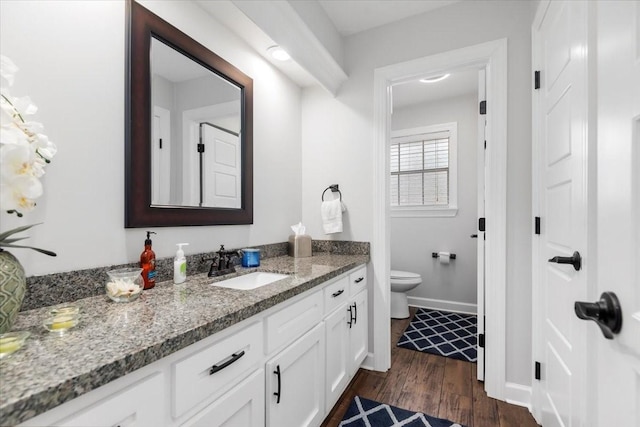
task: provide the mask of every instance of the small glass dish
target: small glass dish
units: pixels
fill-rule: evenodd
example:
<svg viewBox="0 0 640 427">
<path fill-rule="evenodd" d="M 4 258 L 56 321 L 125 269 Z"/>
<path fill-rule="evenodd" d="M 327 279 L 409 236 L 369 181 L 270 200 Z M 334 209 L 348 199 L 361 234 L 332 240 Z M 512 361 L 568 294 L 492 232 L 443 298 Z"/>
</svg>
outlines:
<svg viewBox="0 0 640 427">
<path fill-rule="evenodd" d="M 107 272 L 109 279 L 105 287 L 106 293 L 109 298 L 116 302 L 130 302 L 136 300 L 140 295 L 143 289 L 143 279 L 141 275 L 142 268 L 124 268 L 122 269 L 112 270 Z"/>
<path fill-rule="evenodd" d="M 26 340 L 30 335 L 30 333 L 25 331 L 19 331 L 17 332 L 11 332 L 3 334 L 0 334 L 0 359 L 8 357 L 12 355 L 16 351 L 23 347 Z"/>
<path fill-rule="evenodd" d="M 65 305 L 57 307 L 51 310 L 50 311 L 49 313 L 52 317 L 69 315 L 74 316 L 79 314 L 79 307 L 75 305 L 69 304 L 70 305 Z"/>
<path fill-rule="evenodd" d="M 43 324 L 46 329 L 53 333 L 57 333 L 61 335 L 65 333 L 70 329 L 74 327 L 78 324 L 79 318 L 79 314 L 67 314 L 53 315 L 47 318 Z"/>
</svg>

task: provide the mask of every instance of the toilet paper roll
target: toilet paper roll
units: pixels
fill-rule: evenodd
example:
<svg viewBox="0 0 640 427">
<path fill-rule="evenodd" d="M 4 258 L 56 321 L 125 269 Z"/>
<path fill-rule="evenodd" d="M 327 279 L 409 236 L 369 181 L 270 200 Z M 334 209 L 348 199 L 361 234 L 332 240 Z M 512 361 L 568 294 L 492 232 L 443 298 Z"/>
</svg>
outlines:
<svg viewBox="0 0 640 427">
<path fill-rule="evenodd" d="M 448 252 L 439 252 L 438 255 L 438 257 L 440 264 L 449 264 L 450 262 L 450 253 Z"/>
</svg>

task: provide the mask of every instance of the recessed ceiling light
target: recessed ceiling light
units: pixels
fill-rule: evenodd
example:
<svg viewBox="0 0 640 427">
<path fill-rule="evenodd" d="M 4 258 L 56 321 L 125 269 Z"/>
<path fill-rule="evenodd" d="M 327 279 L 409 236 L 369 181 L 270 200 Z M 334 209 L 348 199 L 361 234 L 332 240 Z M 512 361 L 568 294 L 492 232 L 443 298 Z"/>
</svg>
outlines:
<svg viewBox="0 0 640 427">
<path fill-rule="evenodd" d="M 286 61 L 290 59 L 290 55 L 282 48 L 279 46 L 275 45 L 270 47 L 267 50 L 271 55 L 274 59 L 281 61 Z"/>
<path fill-rule="evenodd" d="M 440 75 L 432 77 L 420 79 L 420 82 L 425 83 L 433 83 L 441 81 L 445 79 L 451 75 L 449 74 L 442 74 L 444 75 Z"/>
</svg>

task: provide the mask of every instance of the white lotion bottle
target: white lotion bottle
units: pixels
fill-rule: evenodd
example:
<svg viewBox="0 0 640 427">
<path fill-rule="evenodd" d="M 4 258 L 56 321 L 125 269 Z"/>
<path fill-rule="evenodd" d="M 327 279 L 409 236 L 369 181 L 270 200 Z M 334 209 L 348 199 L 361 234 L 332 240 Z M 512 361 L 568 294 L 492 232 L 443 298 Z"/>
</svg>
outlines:
<svg viewBox="0 0 640 427">
<path fill-rule="evenodd" d="M 174 261 L 174 284 L 178 284 L 183 283 L 186 279 L 186 259 L 183 251 L 182 246 L 189 244 L 187 243 L 177 243 L 178 249 Z"/>
</svg>

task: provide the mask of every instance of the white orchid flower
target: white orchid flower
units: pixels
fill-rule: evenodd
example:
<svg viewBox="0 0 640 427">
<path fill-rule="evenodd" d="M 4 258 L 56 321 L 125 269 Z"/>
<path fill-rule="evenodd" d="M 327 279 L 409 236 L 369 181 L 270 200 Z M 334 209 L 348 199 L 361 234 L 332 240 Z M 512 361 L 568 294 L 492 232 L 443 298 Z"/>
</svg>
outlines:
<svg viewBox="0 0 640 427">
<path fill-rule="evenodd" d="M 16 74 L 19 69 L 9 58 L 3 55 L 0 55 L 0 77 L 4 80 L 2 85 L 4 89 L 5 83 L 4 85 L 5 81 L 7 86 L 12 86 Z"/>
<path fill-rule="evenodd" d="M 36 178 L 32 176 L 18 176 L 10 180 L 0 179 L 0 203 L 3 207 L 3 210 L 15 210 L 21 212 L 30 212 L 35 206 L 35 199 L 41 196 L 43 191 L 41 182 Z"/>
<path fill-rule="evenodd" d="M 23 212 L 31 211 L 35 206 L 35 200 L 43 194 L 43 187 L 39 179 L 44 175 L 46 166 L 57 152 L 57 147 L 44 133 L 43 124 L 33 121 L 27 121 L 25 118 L 36 113 L 38 109 L 28 96 L 20 97 L 14 97 L 10 95 L 8 89 L 13 83 L 18 67 L 7 57 L 0 55 L 0 79 L 2 83 L 0 97 L 0 210 L 21 216 Z"/>
<path fill-rule="evenodd" d="M 44 174 L 44 167 L 46 163 L 43 159 L 38 156 L 36 152 L 27 146 L 17 145 L 3 145 L 0 149 L 0 162 L 3 166 L 0 172 L 1 176 L 11 178 L 18 176 L 28 176 L 39 177 Z"/>
</svg>

